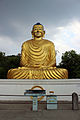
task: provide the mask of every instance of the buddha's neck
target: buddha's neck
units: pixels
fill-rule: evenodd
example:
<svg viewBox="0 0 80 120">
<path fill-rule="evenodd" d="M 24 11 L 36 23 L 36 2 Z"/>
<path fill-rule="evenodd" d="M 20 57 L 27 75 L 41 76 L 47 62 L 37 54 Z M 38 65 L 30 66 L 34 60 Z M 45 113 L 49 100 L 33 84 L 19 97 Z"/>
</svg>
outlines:
<svg viewBox="0 0 80 120">
<path fill-rule="evenodd" d="M 38 38 L 35 37 L 34 40 L 38 41 L 42 40 L 42 37 Z"/>
</svg>

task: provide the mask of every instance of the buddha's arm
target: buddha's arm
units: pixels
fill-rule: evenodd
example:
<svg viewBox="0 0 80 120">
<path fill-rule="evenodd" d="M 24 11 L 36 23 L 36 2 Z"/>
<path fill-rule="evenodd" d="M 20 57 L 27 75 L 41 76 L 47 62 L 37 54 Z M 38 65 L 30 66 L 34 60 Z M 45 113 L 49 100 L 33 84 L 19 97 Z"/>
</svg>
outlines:
<svg viewBox="0 0 80 120">
<path fill-rule="evenodd" d="M 27 67 L 28 66 L 27 59 L 27 54 L 26 56 L 27 52 L 26 54 L 27 48 L 24 43 L 22 46 L 21 55 L 20 66 Z"/>
<path fill-rule="evenodd" d="M 56 67 L 56 61 L 55 48 L 53 42 L 50 46 L 49 51 L 49 62 L 48 67 Z"/>
<path fill-rule="evenodd" d="M 40 67 L 43 68 L 51 68 L 56 67 L 56 61 L 55 48 L 53 43 L 50 43 L 48 47 L 47 46 L 48 50 L 47 53 L 48 51 L 48 58 L 45 60 L 47 60 L 47 64 L 46 64 Z"/>
</svg>

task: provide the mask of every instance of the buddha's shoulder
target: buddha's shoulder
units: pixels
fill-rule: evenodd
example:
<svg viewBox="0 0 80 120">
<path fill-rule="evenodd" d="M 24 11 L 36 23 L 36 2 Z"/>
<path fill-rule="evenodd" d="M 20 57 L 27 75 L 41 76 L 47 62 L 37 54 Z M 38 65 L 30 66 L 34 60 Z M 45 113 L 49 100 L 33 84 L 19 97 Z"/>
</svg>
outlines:
<svg viewBox="0 0 80 120">
<path fill-rule="evenodd" d="M 43 39 L 46 44 L 54 45 L 55 44 L 51 41 L 46 39 Z"/>
<path fill-rule="evenodd" d="M 51 41 L 46 39 L 44 39 L 42 40 L 44 44 L 53 45 L 55 44 Z M 33 39 L 29 40 L 28 40 L 23 43 L 22 46 L 26 46 L 30 44 L 31 43 L 32 45 Z"/>
<path fill-rule="evenodd" d="M 32 42 L 33 39 L 29 40 L 28 40 L 23 43 L 22 46 L 28 45 L 31 41 Z"/>
</svg>

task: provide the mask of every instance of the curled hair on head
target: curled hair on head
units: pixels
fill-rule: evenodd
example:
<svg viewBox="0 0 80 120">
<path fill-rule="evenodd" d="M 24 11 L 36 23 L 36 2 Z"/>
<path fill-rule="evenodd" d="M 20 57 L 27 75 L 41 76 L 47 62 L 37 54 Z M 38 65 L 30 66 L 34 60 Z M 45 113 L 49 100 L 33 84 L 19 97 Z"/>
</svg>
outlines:
<svg viewBox="0 0 80 120">
<path fill-rule="evenodd" d="M 37 22 L 39 23 L 34 24 L 32 29 L 33 31 L 34 26 L 37 25 L 42 25 L 44 31 L 44 27 L 41 23 Z"/>
<path fill-rule="evenodd" d="M 39 23 L 33 24 L 36 25 L 40 25 L 44 26 L 42 24 L 38 22 Z"/>
</svg>

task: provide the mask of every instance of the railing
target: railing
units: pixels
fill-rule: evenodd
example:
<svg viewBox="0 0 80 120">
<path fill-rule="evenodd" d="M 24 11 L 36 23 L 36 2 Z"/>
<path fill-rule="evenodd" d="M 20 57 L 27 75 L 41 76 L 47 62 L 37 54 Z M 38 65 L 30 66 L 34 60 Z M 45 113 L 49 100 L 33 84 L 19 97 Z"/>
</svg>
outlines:
<svg viewBox="0 0 80 120">
<path fill-rule="evenodd" d="M 72 109 L 72 110 L 79 110 L 80 109 L 80 102 L 79 102 L 79 97 L 80 97 L 80 95 L 77 95 L 77 93 L 72 93 L 72 95 L 54 95 L 57 96 L 57 99 L 58 97 L 71 97 L 72 99 L 71 101 L 66 101 L 66 100 L 65 101 L 59 101 L 57 102 L 58 108 L 57 109 L 59 109 L 59 110 L 71 110 Z M 27 105 L 27 102 L 28 104 L 32 104 L 32 101 L 7 101 L 5 100 L 5 101 L 0 101 L 0 104 L 10 104 L 11 103 L 11 104 L 14 103 L 14 104 L 26 104 Z M 0 94 L 0 97 L 29 97 L 24 95 L 6 95 L 6 94 Z M 46 101 L 38 101 L 39 106 L 41 110 L 41 107 L 42 107 L 42 109 L 46 109 L 46 104 L 48 103 Z M 47 97 L 48 95 L 44 96 Z M 53 104 L 56 104 L 56 103 L 53 103 Z M 40 107 L 40 106 L 42 106 Z"/>
</svg>

